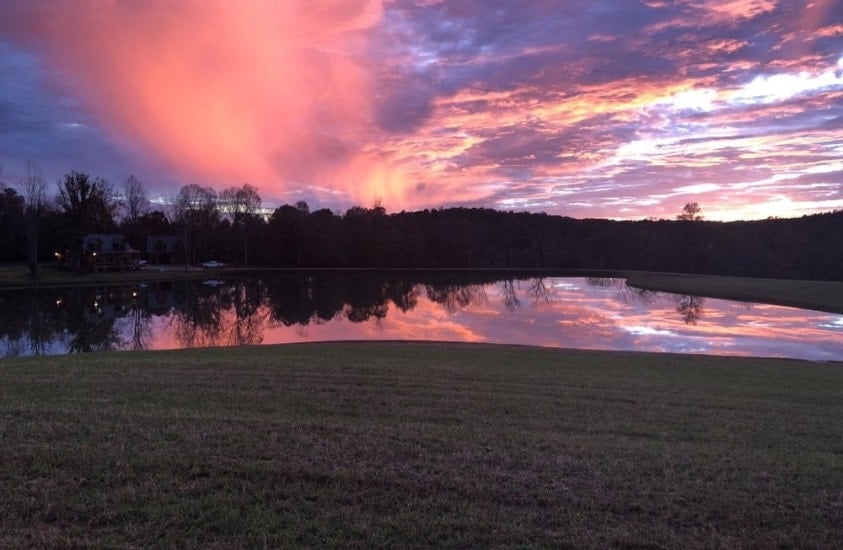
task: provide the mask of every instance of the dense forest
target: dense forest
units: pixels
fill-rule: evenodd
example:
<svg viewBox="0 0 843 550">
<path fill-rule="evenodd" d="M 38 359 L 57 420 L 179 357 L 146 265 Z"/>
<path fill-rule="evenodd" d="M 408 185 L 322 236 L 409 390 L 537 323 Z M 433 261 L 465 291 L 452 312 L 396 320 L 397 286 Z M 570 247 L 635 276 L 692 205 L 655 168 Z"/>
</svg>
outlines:
<svg viewBox="0 0 843 550">
<path fill-rule="evenodd" d="M 503 212 L 482 208 L 455 208 L 389 213 L 379 204 L 369 208 L 355 206 L 342 213 L 326 209 L 311 210 L 305 202 L 277 207 L 271 214 L 262 214 L 259 190 L 248 184 L 220 192 L 193 184 L 183 186 L 167 205 L 150 203 L 141 182 L 131 176 L 120 189 L 82 172 L 70 172 L 59 182 L 57 195 L 47 199 L 42 181 L 35 176 L 16 188 L 0 183 L 0 261 L 34 263 L 51 259 L 58 250 L 72 255 L 80 249 L 84 234 L 120 232 L 133 247 L 145 253 L 148 235 L 184 235 L 190 263 L 214 259 L 231 264 L 274 267 L 481 268 L 619 269 L 802 279 L 843 280 L 843 211 L 786 219 L 733 222 L 704 221 L 697 206 L 672 220 L 621 221 L 570 218 L 537 213 Z"/>
</svg>

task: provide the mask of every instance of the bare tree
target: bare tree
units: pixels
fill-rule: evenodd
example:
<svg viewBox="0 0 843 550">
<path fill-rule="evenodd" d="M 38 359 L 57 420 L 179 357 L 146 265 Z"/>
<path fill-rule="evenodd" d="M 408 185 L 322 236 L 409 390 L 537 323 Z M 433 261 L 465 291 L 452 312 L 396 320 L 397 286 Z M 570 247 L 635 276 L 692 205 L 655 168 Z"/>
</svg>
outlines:
<svg viewBox="0 0 843 550">
<path fill-rule="evenodd" d="M 141 216 L 149 210 L 149 199 L 147 191 L 141 181 L 135 175 L 131 175 L 124 181 L 123 188 L 123 206 L 125 218 L 130 224 L 135 224 Z"/>
<path fill-rule="evenodd" d="M 181 224 L 188 253 L 185 257 L 185 269 L 190 261 L 196 261 L 197 251 L 201 251 L 203 259 L 207 259 L 208 249 L 213 236 L 213 231 L 219 221 L 220 215 L 217 203 L 217 193 L 213 188 L 205 187 L 195 184 L 188 184 L 181 187 L 173 202 L 173 217 L 176 222 Z"/>
<path fill-rule="evenodd" d="M 251 230 L 256 220 L 256 214 L 261 204 L 261 199 L 256 188 L 249 183 L 245 183 L 241 188 L 232 187 L 223 191 L 221 195 L 227 211 L 231 217 L 235 230 L 239 232 L 242 238 L 244 265 L 248 265 L 249 257 L 249 247 Z"/>
<path fill-rule="evenodd" d="M 38 274 L 38 236 L 40 221 L 46 198 L 46 184 L 42 173 L 36 164 L 31 161 L 26 161 L 26 174 L 20 183 L 25 202 L 27 263 L 31 277 L 36 278 Z"/>
<path fill-rule="evenodd" d="M 703 219 L 703 216 L 699 214 L 701 210 L 700 205 L 696 202 L 689 202 L 684 206 L 681 214 L 677 215 L 677 220 L 684 221 L 699 221 Z"/>
</svg>

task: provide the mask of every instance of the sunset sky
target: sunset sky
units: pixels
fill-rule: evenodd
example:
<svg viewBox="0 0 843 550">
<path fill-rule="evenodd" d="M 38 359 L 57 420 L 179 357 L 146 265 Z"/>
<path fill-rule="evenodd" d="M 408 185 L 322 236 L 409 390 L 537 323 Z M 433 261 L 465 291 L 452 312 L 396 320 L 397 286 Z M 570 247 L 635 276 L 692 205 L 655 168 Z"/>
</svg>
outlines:
<svg viewBox="0 0 843 550">
<path fill-rule="evenodd" d="M 251 182 L 269 205 L 305 200 L 314 208 L 342 209 L 380 199 L 389 212 L 461 205 L 546 212 L 576 217 L 673 218 L 686 202 L 699 202 L 707 219 L 723 220 L 794 216 L 843 208 L 843 0 L 525 0 L 511 3 L 486 0 L 41 0 L 0 0 L 0 182 L 17 183 L 28 159 L 41 167 L 50 187 L 68 170 L 82 170 L 119 184 L 132 173 L 155 195 L 170 195 L 187 182 L 222 189 Z"/>
</svg>

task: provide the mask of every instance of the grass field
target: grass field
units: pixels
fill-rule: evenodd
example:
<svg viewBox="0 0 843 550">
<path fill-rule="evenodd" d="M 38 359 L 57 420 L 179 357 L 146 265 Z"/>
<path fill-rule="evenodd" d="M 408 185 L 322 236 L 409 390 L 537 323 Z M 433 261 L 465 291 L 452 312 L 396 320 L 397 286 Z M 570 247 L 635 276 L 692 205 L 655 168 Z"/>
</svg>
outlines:
<svg viewBox="0 0 843 550">
<path fill-rule="evenodd" d="M 627 283 L 631 286 L 642 289 L 744 301 L 765 303 L 824 311 L 834 313 L 843 313 L 843 282 L 827 281 L 810 281 L 779 279 L 761 279 L 734 277 L 636 272 L 628 272 Z"/>
<path fill-rule="evenodd" d="M 0 546 L 207 547 L 626 547 L 713 548 L 838 547 L 843 536 L 843 365 L 800 361 L 555 350 L 522 347 L 407 343 L 337 343 L 12 359 L 0 361 Z"/>
</svg>

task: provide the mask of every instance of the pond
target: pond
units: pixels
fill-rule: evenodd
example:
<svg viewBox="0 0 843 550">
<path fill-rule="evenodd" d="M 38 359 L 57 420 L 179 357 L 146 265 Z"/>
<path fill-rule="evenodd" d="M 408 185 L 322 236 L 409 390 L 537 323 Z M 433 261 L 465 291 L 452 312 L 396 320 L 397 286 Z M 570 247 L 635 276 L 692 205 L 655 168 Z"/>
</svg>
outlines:
<svg viewBox="0 0 843 550">
<path fill-rule="evenodd" d="M 0 293 L 0 355 L 11 356 L 126 350 L 229 346 L 336 340 L 430 340 L 519 344 L 571 348 L 782 357 L 827 361 L 843 361 L 843 315 L 776 306 L 644 291 L 628 287 L 622 279 L 593 279 L 573 277 L 531 278 L 498 280 L 480 275 L 457 277 L 403 274 L 391 276 L 365 273 L 355 274 L 230 278 L 218 273 L 219 279 L 135 285 Z"/>
</svg>

